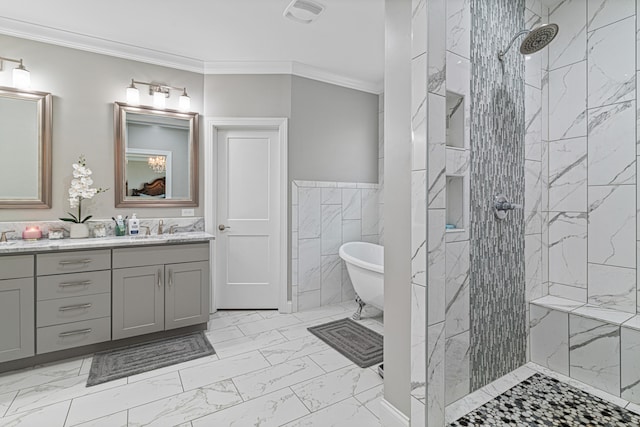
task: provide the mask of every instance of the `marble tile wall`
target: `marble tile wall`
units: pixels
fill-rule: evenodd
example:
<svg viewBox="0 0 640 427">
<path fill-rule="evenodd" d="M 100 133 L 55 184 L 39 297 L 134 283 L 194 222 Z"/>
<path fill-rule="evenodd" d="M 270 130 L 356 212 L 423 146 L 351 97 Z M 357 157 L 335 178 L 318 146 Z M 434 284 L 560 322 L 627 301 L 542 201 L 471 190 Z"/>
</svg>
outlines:
<svg viewBox="0 0 640 427">
<path fill-rule="evenodd" d="M 429 150 L 427 127 L 429 104 L 427 92 L 427 70 L 428 66 L 427 49 L 428 6 L 429 2 L 425 0 L 412 0 L 412 56 L 411 71 L 412 85 L 411 108 L 412 117 L 411 220 L 411 268 L 412 272 L 411 295 L 411 366 L 410 370 L 411 382 L 411 407 L 412 425 L 431 425 L 433 416 L 437 416 L 438 408 L 427 409 L 427 401 L 434 402 L 433 392 L 444 386 L 444 382 L 433 375 L 433 366 L 427 366 L 427 352 L 433 350 L 432 330 L 428 328 L 427 319 L 431 312 L 431 307 L 427 307 L 428 295 L 432 287 L 427 287 L 428 275 L 427 261 L 428 255 L 427 229 L 428 225 L 427 214 L 427 186 L 431 185 L 432 175 L 427 173 L 428 158 L 431 154 Z M 429 388 L 429 395 L 427 391 L 427 383 Z M 430 417 L 427 422 L 427 413 Z"/>
<path fill-rule="evenodd" d="M 543 227 L 547 227 L 543 272 L 549 294 L 631 313 L 637 312 L 637 255 L 639 217 L 635 208 L 638 195 L 637 174 L 637 105 L 636 70 L 640 69 L 635 62 L 637 48 L 636 35 L 636 0 L 575 1 L 565 0 L 548 10 L 549 20 L 560 25 L 560 32 L 548 49 L 548 91 L 542 95 L 547 96 L 548 108 L 543 117 L 548 119 L 546 170 L 546 204 L 543 208 Z"/>
<path fill-rule="evenodd" d="M 356 297 L 344 263 L 338 255 L 339 248 L 344 243 L 352 241 L 364 241 L 379 244 L 380 221 L 379 216 L 379 184 L 306 181 L 292 181 L 292 232 L 291 251 L 292 303 L 294 312 L 352 300 Z"/>
</svg>

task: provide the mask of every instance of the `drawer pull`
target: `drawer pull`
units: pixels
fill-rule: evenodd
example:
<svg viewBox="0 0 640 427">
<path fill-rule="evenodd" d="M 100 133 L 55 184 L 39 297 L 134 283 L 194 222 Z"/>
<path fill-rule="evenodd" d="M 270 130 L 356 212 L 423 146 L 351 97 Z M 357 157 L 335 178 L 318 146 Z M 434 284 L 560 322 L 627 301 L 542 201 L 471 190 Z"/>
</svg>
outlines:
<svg viewBox="0 0 640 427">
<path fill-rule="evenodd" d="M 70 336 L 88 334 L 92 332 L 92 328 L 86 328 L 88 329 L 84 329 L 66 332 L 59 333 L 59 337 L 66 337 Z"/>
<path fill-rule="evenodd" d="M 161 280 L 162 274 L 160 269 L 158 269 L 158 275 L 157 273 L 158 278 L 157 280 L 157 284 L 159 288 L 162 287 L 162 282 Z"/>
<path fill-rule="evenodd" d="M 66 306 L 60 307 L 59 310 L 61 312 L 83 309 L 87 309 L 92 307 L 92 303 L 84 303 L 86 304 L 81 304 Z"/>
<path fill-rule="evenodd" d="M 169 278 L 168 283 L 169 287 L 172 287 L 173 285 L 173 273 L 172 269 L 169 269 Z"/>
<path fill-rule="evenodd" d="M 66 287 L 85 286 L 89 285 L 93 282 L 89 280 L 85 280 L 87 281 L 70 282 L 62 283 L 59 284 L 59 287 L 65 288 Z"/>
<path fill-rule="evenodd" d="M 59 265 L 63 266 L 68 265 L 87 264 L 88 264 L 92 262 L 92 259 L 80 259 L 80 260 L 60 261 L 59 260 Z"/>
</svg>

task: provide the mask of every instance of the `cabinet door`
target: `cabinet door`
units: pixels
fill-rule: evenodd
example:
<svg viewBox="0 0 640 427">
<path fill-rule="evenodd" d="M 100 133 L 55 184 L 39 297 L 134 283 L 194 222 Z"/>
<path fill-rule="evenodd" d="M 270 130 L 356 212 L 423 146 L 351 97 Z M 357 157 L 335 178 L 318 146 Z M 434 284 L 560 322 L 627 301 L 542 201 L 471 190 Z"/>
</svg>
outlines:
<svg viewBox="0 0 640 427">
<path fill-rule="evenodd" d="M 164 267 L 160 266 L 155 266 L 128 268 L 113 270 L 112 287 L 112 335 L 115 340 L 164 330 Z"/>
<path fill-rule="evenodd" d="M 22 279 L 0 280 L 0 362 L 32 356 L 35 354 L 34 289 L 34 278 L 29 278 Z"/>
<path fill-rule="evenodd" d="M 199 262 L 176 264 L 165 265 L 166 300 L 165 311 L 165 326 L 166 330 L 207 322 L 209 317 L 209 265 L 207 261 Z"/>
</svg>

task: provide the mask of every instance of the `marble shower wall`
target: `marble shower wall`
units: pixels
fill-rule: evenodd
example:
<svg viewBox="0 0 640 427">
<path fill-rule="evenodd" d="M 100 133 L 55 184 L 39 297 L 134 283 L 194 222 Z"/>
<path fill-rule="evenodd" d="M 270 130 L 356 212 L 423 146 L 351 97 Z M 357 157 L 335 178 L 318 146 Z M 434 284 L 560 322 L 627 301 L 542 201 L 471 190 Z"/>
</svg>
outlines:
<svg viewBox="0 0 640 427">
<path fill-rule="evenodd" d="M 548 49 L 548 132 L 547 136 L 548 194 L 545 217 L 548 230 L 548 254 L 545 258 L 549 294 L 631 313 L 637 312 L 637 248 L 640 237 L 636 210 L 637 186 L 637 103 L 636 74 L 640 67 L 636 63 L 637 4 L 636 0 L 611 0 L 589 1 L 565 0 L 549 10 L 549 20 L 561 26 L 558 36 Z"/>
<path fill-rule="evenodd" d="M 294 311 L 300 311 L 355 299 L 355 293 L 344 263 L 337 253 L 343 243 L 354 241 L 364 241 L 379 244 L 379 203 L 378 184 L 306 181 L 292 181 L 292 240 L 291 245 L 292 261 L 292 302 Z"/>
</svg>

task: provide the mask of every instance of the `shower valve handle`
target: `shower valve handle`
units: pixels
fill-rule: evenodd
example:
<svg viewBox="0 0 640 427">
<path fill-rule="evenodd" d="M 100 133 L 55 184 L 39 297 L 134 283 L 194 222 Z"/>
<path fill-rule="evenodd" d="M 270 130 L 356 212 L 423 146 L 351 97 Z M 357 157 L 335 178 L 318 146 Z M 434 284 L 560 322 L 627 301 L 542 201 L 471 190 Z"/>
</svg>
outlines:
<svg viewBox="0 0 640 427">
<path fill-rule="evenodd" d="M 495 198 L 493 208 L 496 218 L 501 220 L 505 219 L 509 211 L 517 209 L 521 209 L 524 207 L 520 204 L 517 204 L 509 202 L 505 195 L 499 195 Z"/>
</svg>

